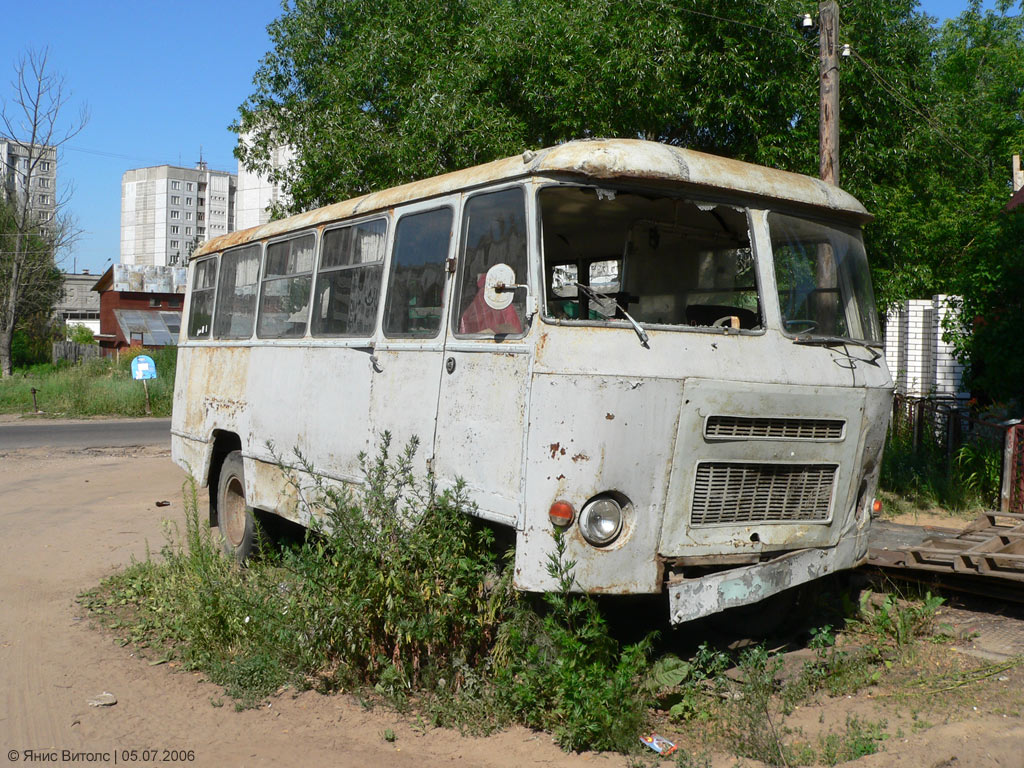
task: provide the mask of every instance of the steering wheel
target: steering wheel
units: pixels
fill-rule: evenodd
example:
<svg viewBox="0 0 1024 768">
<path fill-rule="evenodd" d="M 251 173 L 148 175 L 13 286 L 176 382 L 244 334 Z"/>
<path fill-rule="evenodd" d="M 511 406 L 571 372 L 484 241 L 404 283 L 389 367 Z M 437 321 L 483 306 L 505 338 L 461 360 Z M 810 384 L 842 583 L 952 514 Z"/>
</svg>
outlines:
<svg viewBox="0 0 1024 768">
<path fill-rule="evenodd" d="M 818 323 L 815 321 L 807 319 L 794 319 L 792 320 L 785 320 L 783 324 L 786 330 L 791 330 L 796 331 L 797 329 L 802 327 L 805 332 L 809 332 L 813 331 L 818 327 Z"/>
</svg>

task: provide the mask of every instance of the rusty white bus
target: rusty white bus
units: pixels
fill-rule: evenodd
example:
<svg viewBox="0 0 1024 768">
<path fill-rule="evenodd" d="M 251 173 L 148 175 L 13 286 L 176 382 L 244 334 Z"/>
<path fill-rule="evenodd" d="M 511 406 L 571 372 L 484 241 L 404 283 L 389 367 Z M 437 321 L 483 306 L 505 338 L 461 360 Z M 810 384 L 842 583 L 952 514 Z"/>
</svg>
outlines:
<svg viewBox="0 0 1024 768">
<path fill-rule="evenodd" d="M 580 590 L 612 594 L 667 593 L 671 620 L 677 623 L 746 604 L 863 561 L 892 393 L 860 228 L 871 217 L 852 196 L 819 180 L 651 142 L 586 139 L 360 197 L 209 241 L 192 257 L 178 360 L 172 427 L 173 458 L 211 489 L 211 517 L 236 555 L 245 556 L 253 544 L 253 508 L 308 524 L 309 511 L 296 504 L 270 445 L 303 453 L 318 474 L 340 483 L 361 483 L 359 456 L 387 429 L 398 444 L 419 436 L 419 471 L 431 471 L 441 486 L 463 479 L 479 515 L 515 535 L 515 586 L 539 592 L 555 586 L 546 568 L 556 525 L 564 529 Z"/>
</svg>

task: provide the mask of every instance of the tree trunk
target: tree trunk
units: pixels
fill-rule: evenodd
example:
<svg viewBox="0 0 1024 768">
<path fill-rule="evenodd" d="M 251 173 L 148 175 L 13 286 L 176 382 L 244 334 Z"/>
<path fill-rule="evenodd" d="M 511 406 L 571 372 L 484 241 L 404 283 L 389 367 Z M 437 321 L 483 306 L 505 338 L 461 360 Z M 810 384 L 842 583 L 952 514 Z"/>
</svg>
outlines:
<svg viewBox="0 0 1024 768">
<path fill-rule="evenodd" d="M 0 302 L 2 313 L 0 317 L 0 378 L 9 378 L 12 374 L 12 345 L 19 299 L 19 284 L 21 280 L 21 251 L 22 239 L 20 231 L 15 238 L 15 250 L 12 262 L 8 295 L 5 301 Z"/>
<path fill-rule="evenodd" d="M 0 331 L 0 378 L 9 378 L 12 374 L 12 353 L 13 329 L 9 328 L 5 328 Z"/>
</svg>

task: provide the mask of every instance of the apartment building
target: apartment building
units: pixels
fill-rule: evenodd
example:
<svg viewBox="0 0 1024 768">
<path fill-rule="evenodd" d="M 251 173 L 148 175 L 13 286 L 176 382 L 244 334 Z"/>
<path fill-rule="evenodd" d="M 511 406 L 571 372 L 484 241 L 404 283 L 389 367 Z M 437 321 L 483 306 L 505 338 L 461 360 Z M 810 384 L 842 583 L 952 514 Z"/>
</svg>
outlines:
<svg viewBox="0 0 1024 768">
<path fill-rule="evenodd" d="M 279 183 L 270 181 L 268 177 L 249 171 L 238 162 L 237 229 L 241 230 L 267 223 L 270 219 L 270 209 L 277 204 L 285 206 L 290 202 L 290 198 Z M 276 170 L 284 169 L 295 160 L 295 151 L 290 145 L 282 145 L 272 150 L 270 160 L 272 165 Z M 244 144 L 249 140 L 249 135 L 243 134 L 239 141 Z"/>
<path fill-rule="evenodd" d="M 237 189 L 237 175 L 228 172 L 209 169 L 205 162 L 201 161 L 193 168 L 164 165 L 125 171 L 122 181 L 120 263 L 127 265 L 150 266 L 182 266 L 198 244 L 206 240 L 235 230 L 235 209 Z"/>
<path fill-rule="evenodd" d="M 27 199 L 33 214 L 40 223 L 50 222 L 54 217 L 57 201 L 57 155 L 55 147 L 50 146 L 26 144 L 0 136 L 0 182 L 3 192 L 9 199 L 15 195 L 21 204 Z"/>
</svg>

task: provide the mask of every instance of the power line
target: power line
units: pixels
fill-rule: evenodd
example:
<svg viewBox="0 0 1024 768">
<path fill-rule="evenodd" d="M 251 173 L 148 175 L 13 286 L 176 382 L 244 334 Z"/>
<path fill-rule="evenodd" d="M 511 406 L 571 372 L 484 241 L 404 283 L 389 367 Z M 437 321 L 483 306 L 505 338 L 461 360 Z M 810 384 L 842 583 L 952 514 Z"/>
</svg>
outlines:
<svg viewBox="0 0 1024 768">
<path fill-rule="evenodd" d="M 855 49 L 851 48 L 851 53 L 859 62 L 863 63 L 869 73 L 887 93 L 918 116 L 946 143 L 969 159 L 983 165 L 983 161 L 947 135 L 936 119 L 905 97 L 897 88 L 893 86 Z M 760 31 L 777 38 L 785 39 L 796 43 L 798 51 L 813 59 L 814 55 L 802 49 L 799 44 L 801 40 L 780 31 L 698 10 L 679 7 L 673 7 L 678 11 Z M 774 10 L 769 6 L 755 0 L 753 1 L 766 10 Z M 667 7 L 664 3 L 660 3 L 663 9 Z"/>
<path fill-rule="evenodd" d="M 751 29 L 794 43 L 797 51 L 814 60 L 815 56 L 802 48 L 803 39 L 783 33 L 778 30 L 751 23 L 717 15 L 712 13 L 668 4 L 662 2 L 657 4 L 663 10 L 677 11 Z M 761 6 L 770 10 L 769 6 Z"/>
<path fill-rule="evenodd" d="M 902 94 L 896 87 L 892 85 L 872 66 L 870 62 L 859 54 L 856 50 L 851 48 L 852 55 L 866 67 L 867 71 L 871 74 L 887 93 L 918 116 L 947 144 L 961 153 L 966 157 L 984 166 L 983 161 L 971 153 L 962 146 L 949 137 L 935 119 L 927 114 Z"/>
<path fill-rule="evenodd" d="M 179 163 L 168 162 L 157 160 L 151 157 L 147 158 L 81 147 L 66 146 L 64 149 L 81 153 L 110 158 L 117 159 L 122 159 L 140 163 L 146 163 L 150 165 L 169 165 L 177 167 L 181 167 Z M 228 172 L 235 172 L 225 168 L 218 163 L 216 167 L 208 162 L 212 170 L 218 170 Z"/>
</svg>

